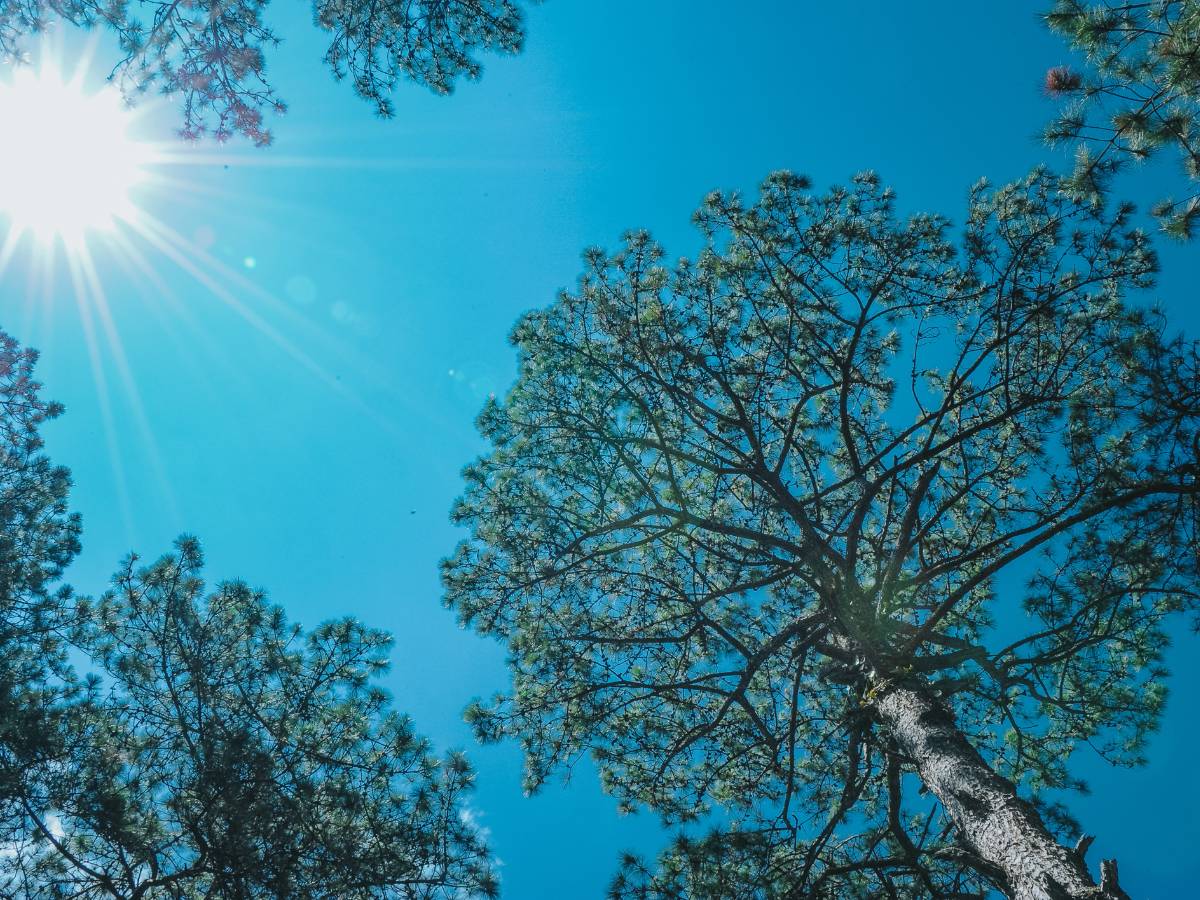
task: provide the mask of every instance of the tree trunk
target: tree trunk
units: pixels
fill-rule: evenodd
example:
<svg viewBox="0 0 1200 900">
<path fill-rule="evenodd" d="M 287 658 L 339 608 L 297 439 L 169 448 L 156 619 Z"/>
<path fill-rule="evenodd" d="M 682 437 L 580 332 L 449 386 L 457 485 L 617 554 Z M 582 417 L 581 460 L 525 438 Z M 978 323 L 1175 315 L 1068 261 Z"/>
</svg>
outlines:
<svg viewBox="0 0 1200 900">
<path fill-rule="evenodd" d="M 1019 797 L 1013 784 L 992 770 L 956 725 L 952 715 L 919 680 L 883 681 L 876 690 L 875 703 L 879 719 L 890 731 L 900 748 L 912 759 L 926 787 L 939 799 L 968 848 L 983 861 L 988 874 L 998 877 L 1007 896 L 1019 900 L 1129 900 L 1117 884 L 1115 862 L 1104 861 L 1102 885 L 1098 886 L 1089 874 L 1081 854 L 1056 842 L 1033 805 Z"/>
</svg>

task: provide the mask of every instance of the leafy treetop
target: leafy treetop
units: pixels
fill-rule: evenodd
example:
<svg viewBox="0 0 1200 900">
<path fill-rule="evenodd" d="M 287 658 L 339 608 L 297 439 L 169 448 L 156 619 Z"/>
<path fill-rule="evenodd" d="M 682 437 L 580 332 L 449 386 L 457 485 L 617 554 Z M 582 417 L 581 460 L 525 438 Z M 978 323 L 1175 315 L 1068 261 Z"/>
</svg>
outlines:
<svg viewBox="0 0 1200 900">
<path fill-rule="evenodd" d="M 636 231 L 617 254 L 589 250 L 579 287 L 515 326 L 520 376 L 507 397 L 487 404 L 478 423 L 493 449 L 466 470 L 467 488 L 453 515 L 472 532 L 443 567 L 448 601 L 466 624 L 508 643 L 514 688 L 470 713 L 484 740 L 516 734 L 525 747 L 531 789 L 586 750 L 596 757 L 605 786 L 631 807 L 645 803 L 676 823 L 722 808 L 728 826 L 705 843 L 683 842 L 640 882 L 633 863 L 616 889 L 633 897 L 956 896 L 1012 877 L 963 836 L 972 809 L 917 793 L 914 771 L 927 781 L 937 760 L 917 759 L 899 746 L 900 723 L 885 720 L 880 699 L 899 683 L 943 706 L 985 761 L 1028 790 L 1075 786 L 1064 764 L 1073 746 L 1086 741 L 1115 763 L 1136 763 L 1163 706 L 1163 617 L 1197 603 L 1197 475 L 1200 369 L 1193 347 L 1165 338 L 1159 316 L 1125 305 L 1124 292 L 1151 283 L 1156 258 L 1124 206 L 1108 213 L 1042 170 L 1002 190 L 973 189 L 960 243 L 940 216 L 897 217 L 893 195 L 870 173 L 820 196 L 795 174 L 773 174 L 756 203 L 713 193 L 695 217 L 708 242 L 700 257 L 667 267 L 650 236 Z"/>
<path fill-rule="evenodd" d="M 330 622 L 306 634 L 286 620 L 283 611 L 240 582 L 227 582 L 205 595 L 198 544 L 185 537 L 174 554 L 140 570 L 131 557 L 115 578 L 113 589 L 95 605 L 83 603 L 74 641 L 96 667 L 84 692 L 61 717 L 58 749 L 27 774 L 18 817 L 0 871 L 10 891 L 27 897 L 320 897 L 421 899 L 495 896 L 497 887 L 489 855 L 462 804 L 474 777 L 459 753 L 438 761 L 373 681 L 385 668 L 391 638 L 350 619 Z"/>
</svg>

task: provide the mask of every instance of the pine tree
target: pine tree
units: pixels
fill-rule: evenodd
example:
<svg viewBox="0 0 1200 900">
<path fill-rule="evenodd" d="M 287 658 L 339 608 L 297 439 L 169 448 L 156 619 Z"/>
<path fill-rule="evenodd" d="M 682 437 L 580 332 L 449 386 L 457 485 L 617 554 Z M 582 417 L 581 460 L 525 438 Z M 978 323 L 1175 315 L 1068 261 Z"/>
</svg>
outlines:
<svg viewBox="0 0 1200 900">
<path fill-rule="evenodd" d="M 632 233 L 619 253 L 590 250 L 578 289 L 516 324 L 520 377 L 505 399 L 488 402 L 478 423 L 492 450 L 466 470 L 467 489 L 453 516 L 472 531 L 443 569 L 448 601 L 466 625 L 508 643 L 513 689 L 468 712 L 481 739 L 520 738 L 531 790 L 586 751 L 596 759 L 604 785 L 628 807 L 651 806 L 669 822 L 689 823 L 716 809 L 723 827 L 703 840 L 683 839 L 654 866 L 627 859 L 613 896 L 715 898 L 968 897 L 996 888 L 1017 899 L 1123 897 L 1110 860 L 1097 886 L 1064 809 L 1041 799 L 1046 790 L 1077 787 L 1065 760 L 1084 741 L 1116 764 L 1137 764 L 1164 703 L 1164 619 L 1197 606 L 1200 366 L 1194 346 L 1165 338 L 1162 320 L 1122 300 L 1127 290 L 1150 284 L 1157 261 L 1126 206 L 1107 213 L 1041 170 L 1017 185 L 973 189 L 960 242 L 940 216 L 897 217 L 892 194 L 870 173 L 820 196 L 787 172 L 771 176 L 750 206 L 734 195 L 711 194 L 695 217 L 708 241 L 698 259 L 668 267 L 648 234 Z"/>
<path fill-rule="evenodd" d="M 124 56 L 115 64 L 114 76 L 130 96 L 152 90 L 180 97 L 183 115 L 182 136 L 194 140 L 208 133 L 220 141 L 240 133 L 263 146 L 272 140 L 263 113 L 285 113 L 286 105 L 275 93 L 266 74 L 268 53 L 279 44 L 279 37 L 265 20 L 269 0 L 197 0 L 181 4 L 143 0 L 0 0 L 0 58 L 21 58 L 24 39 L 57 18 L 85 27 L 101 25 L 115 33 Z M 401 79 L 408 79 L 446 95 L 459 78 L 478 79 L 482 68 L 476 57 L 479 52 L 519 53 L 525 36 L 519 0 L 314 0 L 313 20 L 331 39 L 324 59 L 338 79 L 348 78 L 357 94 L 371 103 L 382 117 L 394 115 L 389 95 Z"/>
<path fill-rule="evenodd" d="M 57 745 L 56 711 L 61 701 L 72 693 L 65 650 L 57 635 L 69 622 L 70 593 L 58 580 L 79 549 L 80 519 L 68 510 L 69 473 L 51 463 L 44 454 L 40 426 L 61 413 L 60 405 L 43 400 L 33 374 L 37 355 L 0 331 L 0 829 L 4 831 L 25 783 L 28 765 L 53 753 Z"/>
<path fill-rule="evenodd" d="M 1046 128 L 1046 137 L 1053 143 L 1078 142 L 1075 188 L 1086 194 L 1098 191 L 1109 176 L 1128 161 L 1144 160 L 1168 147 L 1181 156 L 1187 193 L 1181 198 L 1163 198 L 1153 208 L 1168 233 L 1178 238 L 1190 238 L 1200 217 L 1200 146 L 1196 145 L 1200 108 L 1200 4 L 1197 0 L 1158 0 L 1148 3 L 1072 0 L 1059 0 L 1044 18 L 1051 29 L 1066 37 L 1072 48 L 1086 55 L 1086 68 L 1079 72 L 1066 65 L 1051 68 L 1046 75 L 1046 93 L 1068 99 L 1060 116 Z"/>
<path fill-rule="evenodd" d="M 239 582 L 223 583 L 205 596 L 198 543 L 181 538 L 175 553 L 142 570 L 131 557 L 76 632 L 77 645 L 88 652 L 98 670 L 88 703 L 78 703 L 64 719 L 64 754 L 49 764 L 68 777 L 36 779 L 42 790 L 24 798 L 25 831 L 9 864 L 12 888 L 28 897 L 221 897 L 453 898 L 495 896 L 497 886 L 486 849 L 462 808 L 474 776 L 461 754 L 437 760 L 372 680 L 385 669 L 390 637 L 351 620 L 331 621 L 306 635 L 258 592 Z"/>
<path fill-rule="evenodd" d="M 0 335 L 0 512 L 0 692 L 0 896 L 39 898 L 364 898 L 423 900 L 493 897 L 498 889 L 490 856 L 464 805 L 474 774 L 460 753 L 437 759 L 377 683 L 391 648 L 390 636 L 349 619 L 329 622 L 306 634 L 256 591 L 235 580 L 205 591 L 199 545 L 181 538 L 174 553 L 143 569 L 132 556 L 114 578 L 112 589 L 95 603 L 55 585 L 78 548 L 79 519 L 67 512 L 68 474 L 41 456 L 40 424 L 61 410 L 42 400 L 31 373 L 36 355 Z M 86 660 L 84 677 L 73 672 L 70 661 Z"/>
</svg>

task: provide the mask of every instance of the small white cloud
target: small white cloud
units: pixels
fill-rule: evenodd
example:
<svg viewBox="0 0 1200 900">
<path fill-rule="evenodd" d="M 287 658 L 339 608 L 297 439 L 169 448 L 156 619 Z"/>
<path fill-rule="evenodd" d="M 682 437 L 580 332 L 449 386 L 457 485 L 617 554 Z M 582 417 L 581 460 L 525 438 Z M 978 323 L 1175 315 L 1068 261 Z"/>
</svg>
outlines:
<svg viewBox="0 0 1200 900">
<path fill-rule="evenodd" d="M 490 843 L 492 832 L 490 828 L 482 824 L 483 813 L 468 804 L 465 804 L 459 808 L 459 817 L 461 822 L 468 827 L 474 830 L 481 839 L 486 843 Z"/>
</svg>

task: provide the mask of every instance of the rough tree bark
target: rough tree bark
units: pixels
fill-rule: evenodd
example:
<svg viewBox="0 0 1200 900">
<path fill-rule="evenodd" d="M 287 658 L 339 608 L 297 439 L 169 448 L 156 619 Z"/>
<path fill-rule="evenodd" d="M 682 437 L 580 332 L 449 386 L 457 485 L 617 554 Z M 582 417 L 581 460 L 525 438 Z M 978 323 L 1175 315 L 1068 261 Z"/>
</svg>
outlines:
<svg viewBox="0 0 1200 900">
<path fill-rule="evenodd" d="M 940 800 L 972 854 L 983 863 L 976 866 L 1014 900 L 1130 900 L 1118 884 L 1115 860 L 1102 863 L 1102 879 L 1099 885 L 1091 878 L 1082 856 L 1091 838 L 1084 837 L 1075 850 L 1061 845 L 1048 830 L 1033 805 L 1019 796 L 1013 784 L 992 770 L 958 728 L 952 715 L 918 679 L 882 680 L 875 689 L 874 702 L 879 721 L 887 727 L 902 750 L 911 758 L 926 787 Z"/>
</svg>

